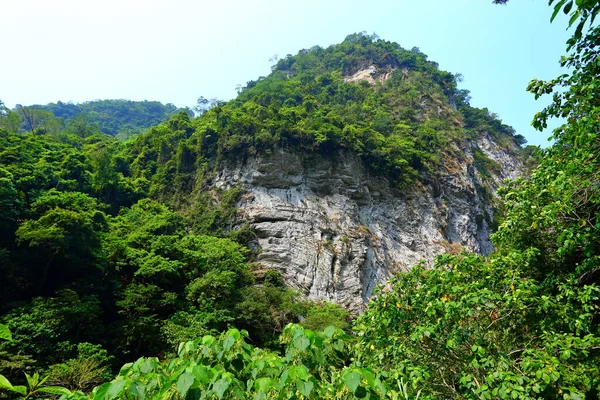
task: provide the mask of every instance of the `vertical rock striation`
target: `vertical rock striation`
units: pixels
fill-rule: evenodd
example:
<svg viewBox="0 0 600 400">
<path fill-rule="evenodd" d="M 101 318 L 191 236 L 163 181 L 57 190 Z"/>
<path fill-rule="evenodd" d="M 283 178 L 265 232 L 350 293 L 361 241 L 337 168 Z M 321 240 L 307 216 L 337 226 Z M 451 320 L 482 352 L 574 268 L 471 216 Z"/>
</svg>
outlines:
<svg viewBox="0 0 600 400">
<path fill-rule="evenodd" d="M 268 268 L 281 272 L 286 283 L 312 299 L 333 301 L 356 313 L 361 311 L 376 285 L 383 283 L 393 274 L 407 270 L 423 259 L 430 260 L 441 253 L 459 251 L 462 247 L 483 254 L 493 251 L 490 236 L 493 217 L 493 198 L 496 189 L 505 178 L 513 178 L 522 173 L 524 166 L 511 150 L 503 147 L 487 136 L 475 141 L 465 141 L 452 150 L 455 157 L 446 156 L 434 177 L 423 179 L 407 189 L 397 190 L 387 179 L 370 174 L 357 154 L 342 151 L 328 156 L 288 152 L 252 157 L 236 163 L 229 162 L 219 168 L 213 183 L 218 188 L 241 187 L 246 192 L 238 205 L 238 223 L 250 223 L 257 235 L 256 246 L 259 251 L 257 262 Z M 496 167 L 495 171 L 479 171 L 474 152 L 480 152 Z"/>
</svg>

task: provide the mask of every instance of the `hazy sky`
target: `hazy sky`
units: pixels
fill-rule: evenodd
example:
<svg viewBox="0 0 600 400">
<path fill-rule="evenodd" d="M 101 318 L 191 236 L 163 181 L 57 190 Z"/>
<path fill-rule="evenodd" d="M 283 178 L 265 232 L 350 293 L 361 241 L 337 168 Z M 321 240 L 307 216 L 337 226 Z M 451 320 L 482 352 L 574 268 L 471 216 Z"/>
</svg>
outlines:
<svg viewBox="0 0 600 400">
<path fill-rule="evenodd" d="M 295 54 L 301 49 L 341 42 L 348 34 L 364 31 L 398 43 L 409 49 L 416 45 L 444 70 L 463 73 L 465 79 L 461 86 L 472 91 L 472 105 L 489 108 L 534 144 L 545 145 L 549 132 L 538 133 L 529 126 L 532 116 L 543 107 L 524 89 L 531 78 L 552 79 L 561 72 L 557 60 L 563 55 L 567 36 L 565 18 L 549 23 L 551 11 L 546 0 L 511 0 L 507 6 L 495 6 L 488 0 L 364 0 L 305 0 L 301 1 L 273 0 L 3 0 L 0 6 L 0 33 L 3 55 L 0 64 L 0 97 L 8 106 L 65 101 L 79 102 L 98 99 L 156 100 L 181 106 L 193 106 L 198 97 L 229 99 L 235 96 L 235 86 L 269 73 L 273 55 Z"/>
</svg>

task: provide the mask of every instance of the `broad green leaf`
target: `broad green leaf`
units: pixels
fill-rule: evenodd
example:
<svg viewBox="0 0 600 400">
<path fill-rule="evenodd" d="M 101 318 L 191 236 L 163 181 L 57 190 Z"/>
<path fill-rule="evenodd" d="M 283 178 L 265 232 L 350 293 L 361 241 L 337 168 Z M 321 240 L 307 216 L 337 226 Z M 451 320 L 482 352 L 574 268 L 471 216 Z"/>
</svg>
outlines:
<svg viewBox="0 0 600 400">
<path fill-rule="evenodd" d="M 379 378 L 378 378 L 375 380 L 374 387 L 385 396 L 386 392 L 387 394 L 387 389 L 385 385 L 383 384 Z"/>
<path fill-rule="evenodd" d="M 298 377 L 299 378 L 304 381 L 306 381 L 309 379 L 310 375 L 308 370 L 304 365 L 300 365 L 296 367 L 296 370 L 295 370 Z"/>
<path fill-rule="evenodd" d="M 299 351 L 303 351 L 307 349 L 310 344 L 310 343 L 309 339 L 305 336 L 298 336 L 294 341 L 294 345 Z"/>
<path fill-rule="evenodd" d="M 290 376 L 289 371 L 289 369 L 285 369 L 281 375 L 280 378 L 280 383 L 281 385 L 285 385 L 287 381 Z"/>
<path fill-rule="evenodd" d="M 198 365 L 193 368 L 192 372 L 198 382 L 203 384 L 204 385 L 208 384 L 209 377 L 207 369 L 204 365 Z"/>
<path fill-rule="evenodd" d="M 227 331 L 226 336 L 235 338 L 233 339 L 235 340 L 239 340 L 241 336 L 240 332 L 238 329 L 232 328 Z"/>
<path fill-rule="evenodd" d="M 375 381 L 375 377 L 372 372 L 367 369 L 362 368 L 361 371 L 362 376 L 366 381 L 368 386 L 373 386 Z"/>
<path fill-rule="evenodd" d="M 117 399 L 120 394 L 123 390 L 126 384 L 126 380 L 116 380 L 111 383 L 106 393 L 106 399 L 108 400 Z"/>
<path fill-rule="evenodd" d="M 92 399 L 95 400 L 104 400 L 107 396 L 108 389 L 111 387 L 111 383 L 107 382 L 96 388 L 94 390 Z"/>
<path fill-rule="evenodd" d="M 265 377 L 257 379 L 254 385 L 259 391 L 264 392 L 266 393 L 272 385 L 272 379 L 267 377 Z"/>
<path fill-rule="evenodd" d="M 147 358 L 145 358 L 140 367 L 140 371 L 145 374 L 149 373 L 150 372 L 154 369 L 155 365 L 155 364 L 154 360 Z"/>
<path fill-rule="evenodd" d="M 313 389 L 314 385 L 312 381 L 304 382 L 299 381 L 296 384 L 297 389 L 301 392 L 300 393 L 307 397 L 310 397 L 310 394 Z"/>
<path fill-rule="evenodd" d="M 344 377 L 344 382 L 348 388 L 353 394 L 360 384 L 361 379 L 361 375 L 357 372 L 349 372 L 351 373 L 347 373 Z"/>
<path fill-rule="evenodd" d="M 213 388 L 212 388 L 215 393 L 219 399 L 223 398 L 223 396 L 225 392 L 229 386 L 229 382 L 224 378 L 220 379 L 214 383 Z"/>
<path fill-rule="evenodd" d="M 195 379 L 194 375 L 188 372 L 184 372 L 178 379 L 176 387 L 178 392 L 185 398 L 186 395 L 189 389 L 193 384 Z"/>
<path fill-rule="evenodd" d="M 223 342 L 223 347 L 225 350 L 229 350 L 235 343 L 235 339 L 231 336 L 226 336 Z"/>
<path fill-rule="evenodd" d="M 69 390 L 63 387 L 57 386 L 45 386 L 39 388 L 38 391 L 51 394 L 68 396 L 72 394 L 73 393 Z"/>
<path fill-rule="evenodd" d="M 324 331 L 325 335 L 330 338 L 333 336 L 336 331 L 336 328 L 333 326 L 328 326 Z"/>
<path fill-rule="evenodd" d="M 267 396 L 266 396 L 265 392 L 260 391 L 254 395 L 253 400 L 267 400 Z"/>
<path fill-rule="evenodd" d="M 120 376 L 125 376 L 129 370 L 133 367 L 133 363 L 127 363 L 123 365 L 120 370 L 119 373 Z"/>
<path fill-rule="evenodd" d="M 144 385 L 140 383 L 134 383 L 129 386 L 128 391 L 135 399 L 144 400 L 146 397 L 146 389 Z"/>
<path fill-rule="evenodd" d="M 2 375 L 0 375 L 0 388 L 5 388 L 11 390 L 13 387 L 13 385 L 9 382 L 7 378 Z"/>
<path fill-rule="evenodd" d="M 27 388 L 24 386 L 18 385 L 20 386 L 15 386 L 11 389 L 12 391 L 20 394 L 26 396 L 27 394 Z"/>
<path fill-rule="evenodd" d="M 202 345 L 208 346 L 212 345 L 215 341 L 216 340 L 215 337 L 209 335 L 205 335 L 202 339 L 201 344 L 202 342 Z"/>
</svg>

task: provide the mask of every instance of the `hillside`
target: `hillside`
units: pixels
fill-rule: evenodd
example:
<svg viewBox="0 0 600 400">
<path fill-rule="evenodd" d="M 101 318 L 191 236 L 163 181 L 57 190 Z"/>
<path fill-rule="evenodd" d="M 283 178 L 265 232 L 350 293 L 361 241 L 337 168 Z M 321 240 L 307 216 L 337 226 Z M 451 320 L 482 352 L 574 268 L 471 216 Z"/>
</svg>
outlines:
<svg viewBox="0 0 600 400">
<path fill-rule="evenodd" d="M 538 96 L 558 90 L 553 104 L 536 115 L 534 125 L 541 130 L 549 117 L 566 116 L 568 123 L 555 130 L 553 147 L 534 153 L 523 146 L 525 140 L 488 110 L 469 106 L 468 91 L 457 89 L 457 77 L 441 70 L 420 51 L 359 33 L 326 49 L 315 47 L 279 61 L 270 75 L 248 83 L 235 100 L 215 104 L 196 119 L 184 110 L 126 142 L 91 129 L 76 130 L 57 124 L 22 130 L 15 122 L 14 111 L 0 110 L 0 398 L 43 398 L 56 395 L 62 400 L 165 399 L 385 399 L 597 398 L 600 391 L 600 257 L 598 73 L 599 28 L 592 28 L 588 35 L 574 37 L 565 64 L 571 72 L 549 82 L 533 81 L 528 89 Z M 576 4 L 575 20 L 600 9 Z"/>
<path fill-rule="evenodd" d="M 436 255 L 465 248 L 485 255 L 493 250 L 489 237 L 494 228 L 494 193 L 505 178 L 515 178 L 526 171 L 527 153 L 521 146 L 523 139 L 486 109 L 475 109 L 468 104 L 468 91 L 458 90 L 455 76 L 441 70 L 417 49 L 406 50 L 397 44 L 357 34 L 327 49 L 314 48 L 280 60 L 269 76 L 250 82 L 235 100 L 215 106 L 194 121 L 183 115 L 140 136 L 127 152 L 132 177 L 149 179 L 151 195 L 167 202 L 190 217 L 196 229 L 228 229 L 249 226 L 255 236 L 247 243 L 255 252 L 256 269 L 279 271 L 287 284 L 312 299 L 334 301 L 355 312 L 362 310 L 376 285 L 383 283 L 398 271 L 406 271 L 422 259 L 431 259 Z M 237 190 L 237 212 L 218 222 L 205 215 L 205 204 L 219 201 L 222 190 Z"/>
<path fill-rule="evenodd" d="M 270 75 L 248 83 L 236 99 L 213 107 L 198 119 L 188 123 L 184 116 L 179 118 L 179 125 L 171 123 L 151 130 L 133 144 L 129 153 L 134 162 L 133 175 L 152 177 L 158 186 L 154 188 L 157 194 L 175 198 L 179 192 L 189 192 L 189 188 L 170 185 L 184 176 L 176 176 L 178 171 L 198 172 L 204 161 L 217 161 L 290 150 L 307 154 L 331 154 L 339 150 L 347 150 L 359 156 L 369 171 L 390 179 L 395 187 L 410 186 L 413 182 L 433 177 L 445 156 L 454 157 L 463 151 L 455 146 L 464 140 L 477 140 L 488 137 L 516 156 L 525 140 L 486 109 L 476 109 L 468 105 L 468 91 L 456 89 L 456 77 L 441 70 L 417 49 L 405 50 L 397 44 L 358 34 L 349 36 L 343 43 L 324 49 L 317 47 L 279 61 Z M 479 153 L 478 164 L 494 169 L 494 164 Z M 161 177 L 170 182 L 165 188 L 159 187 Z M 366 73 L 369 79 L 357 80 L 356 74 Z M 151 170 L 156 163 L 156 174 Z"/>
<path fill-rule="evenodd" d="M 68 103 L 60 102 L 43 105 L 31 105 L 26 107 L 30 109 L 51 112 L 66 128 L 81 129 L 83 124 L 89 129 L 97 129 L 103 133 L 123 139 L 129 138 L 163 122 L 167 120 L 180 109 L 171 104 L 163 104 L 157 101 L 104 100 L 95 100 L 81 103 Z"/>
</svg>

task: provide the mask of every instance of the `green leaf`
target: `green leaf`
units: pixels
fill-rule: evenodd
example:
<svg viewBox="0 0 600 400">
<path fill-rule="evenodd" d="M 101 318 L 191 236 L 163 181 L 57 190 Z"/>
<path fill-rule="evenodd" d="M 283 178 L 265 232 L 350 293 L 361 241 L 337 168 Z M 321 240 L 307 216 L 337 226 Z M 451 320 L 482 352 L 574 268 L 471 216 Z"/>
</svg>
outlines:
<svg viewBox="0 0 600 400">
<path fill-rule="evenodd" d="M 32 389 L 36 387 L 39 380 L 39 375 L 38 373 L 34 373 L 33 376 L 31 376 L 26 373 L 25 374 L 25 375 L 29 389 Z"/>
<path fill-rule="evenodd" d="M 125 376 L 129 370 L 133 367 L 133 363 L 127 363 L 123 365 L 120 370 L 119 373 L 120 376 Z"/>
<path fill-rule="evenodd" d="M 299 378 L 304 381 L 306 381 L 309 379 L 310 375 L 308 370 L 304 365 L 300 365 L 296 367 L 296 373 Z"/>
<path fill-rule="evenodd" d="M 555 18 L 561 9 L 566 0 L 560 0 L 556 5 L 554 9 L 554 11 L 551 17 L 550 21 L 553 22 Z"/>
<path fill-rule="evenodd" d="M 0 375 L 0 388 L 5 388 L 11 390 L 13 389 L 13 385 L 9 382 L 7 378 L 2 375 Z"/>
<path fill-rule="evenodd" d="M 578 25 L 574 34 L 575 35 L 578 37 L 580 37 L 584 26 L 585 24 L 585 20 L 582 20 Z"/>
<path fill-rule="evenodd" d="M 213 388 L 212 388 L 215 393 L 219 399 L 223 398 L 223 396 L 225 392 L 229 386 L 229 382 L 224 378 L 220 379 L 214 383 Z"/>
<path fill-rule="evenodd" d="M 233 329 L 229 329 L 226 334 L 229 337 L 233 337 L 234 340 L 239 340 L 241 336 L 240 331 L 234 328 Z"/>
<path fill-rule="evenodd" d="M 111 382 L 106 393 L 106 398 L 107 400 L 111 400 L 117 398 L 123 390 L 126 384 L 126 380 L 118 380 Z"/>
<path fill-rule="evenodd" d="M 111 383 L 105 383 L 100 386 L 96 388 L 93 394 L 93 399 L 96 400 L 105 400 L 107 393 L 107 392 L 111 385 Z"/>
<path fill-rule="evenodd" d="M 27 388 L 24 386 L 14 386 L 11 390 L 14 392 L 18 393 L 24 396 L 28 395 L 27 394 Z"/>
<path fill-rule="evenodd" d="M 181 375 L 180 376 L 177 382 L 176 388 L 179 393 L 185 398 L 185 395 L 186 397 L 188 391 L 193 384 L 195 379 L 194 375 L 188 372 L 186 372 Z"/>
<path fill-rule="evenodd" d="M 380 392 L 385 396 L 387 392 L 387 388 L 386 387 L 381 381 L 378 377 L 375 381 L 374 386 Z"/>
<path fill-rule="evenodd" d="M 11 333 L 9 329 L 6 325 L 0 324 L 0 339 L 6 340 L 8 341 L 12 341 L 12 337 Z"/>
<path fill-rule="evenodd" d="M 57 386 L 46 386 L 39 388 L 38 391 L 51 394 L 68 396 L 72 394 L 73 393 L 69 390 L 63 387 Z"/>
<path fill-rule="evenodd" d="M 574 13 L 571 17 L 569 21 L 568 25 L 570 28 L 575 21 L 576 21 L 579 16 L 578 13 Z"/>
<path fill-rule="evenodd" d="M 307 349 L 310 344 L 310 343 L 309 339 L 305 336 L 298 336 L 294 341 L 294 345 L 299 351 L 303 351 Z"/>
<path fill-rule="evenodd" d="M 128 392 L 136 399 L 144 400 L 146 397 L 146 389 L 144 385 L 139 383 L 134 383 L 129 387 Z"/>
<path fill-rule="evenodd" d="M 344 376 L 344 381 L 349 390 L 353 393 L 355 392 L 359 385 L 361 380 L 361 375 L 357 372 L 350 372 Z"/>
<path fill-rule="evenodd" d="M 272 381 L 271 378 L 265 377 L 257 379 L 254 385 L 260 392 L 265 392 L 265 394 L 272 385 Z"/>
<path fill-rule="evenodd" d="M 310 381 L 306 382 L 302 382 L 300 381 L 296 383 L 297 388 L 300 393 L 307 397 L 310 397 L 310 394 L 314 386 L 313 382 Z"/>
<path fill-rule="evenodd" d="M 209 378 L 208 374 L 207 369 L 204 365 L 199 365 L 194 367 L 192 371 L 194 375 L 198 382 L 204 384 L 208 383 Z"/>
<path fill-rule="evenodd" d="M 333 326 L 328 326 L 324 331 L 325 335 L 330 338 L 333 336 L 336 331 L 336 328 Z"/>
<path fill-rule="evenodd" d="M 235 343 L 235 338 L 231 336 L 226 336 L 223 342 L 223 347 L 225 350 L 229 350 Z"/>
<path fill-rule="evenodd" d="M 155 365 L 154 361 L 151 359 L 147 358 L 146 360 L 145 358 L 140 367 L 140 371 L 144 374 L 146 374 L 150 372 L 154 369 Z"/>
<path fill-rule="evenodd" d="M 568 3 L 567 3 L 563 9 L 564 14 L 568 14 L 572 8 L 573 4 L 573 2 L 571 1 Z"/>
<path fill-rule="evenodd" d="M 267 398 L 265 392 L 260 391 L 254 395 L 253 400 L 267 400 Z"/>
</svg>

